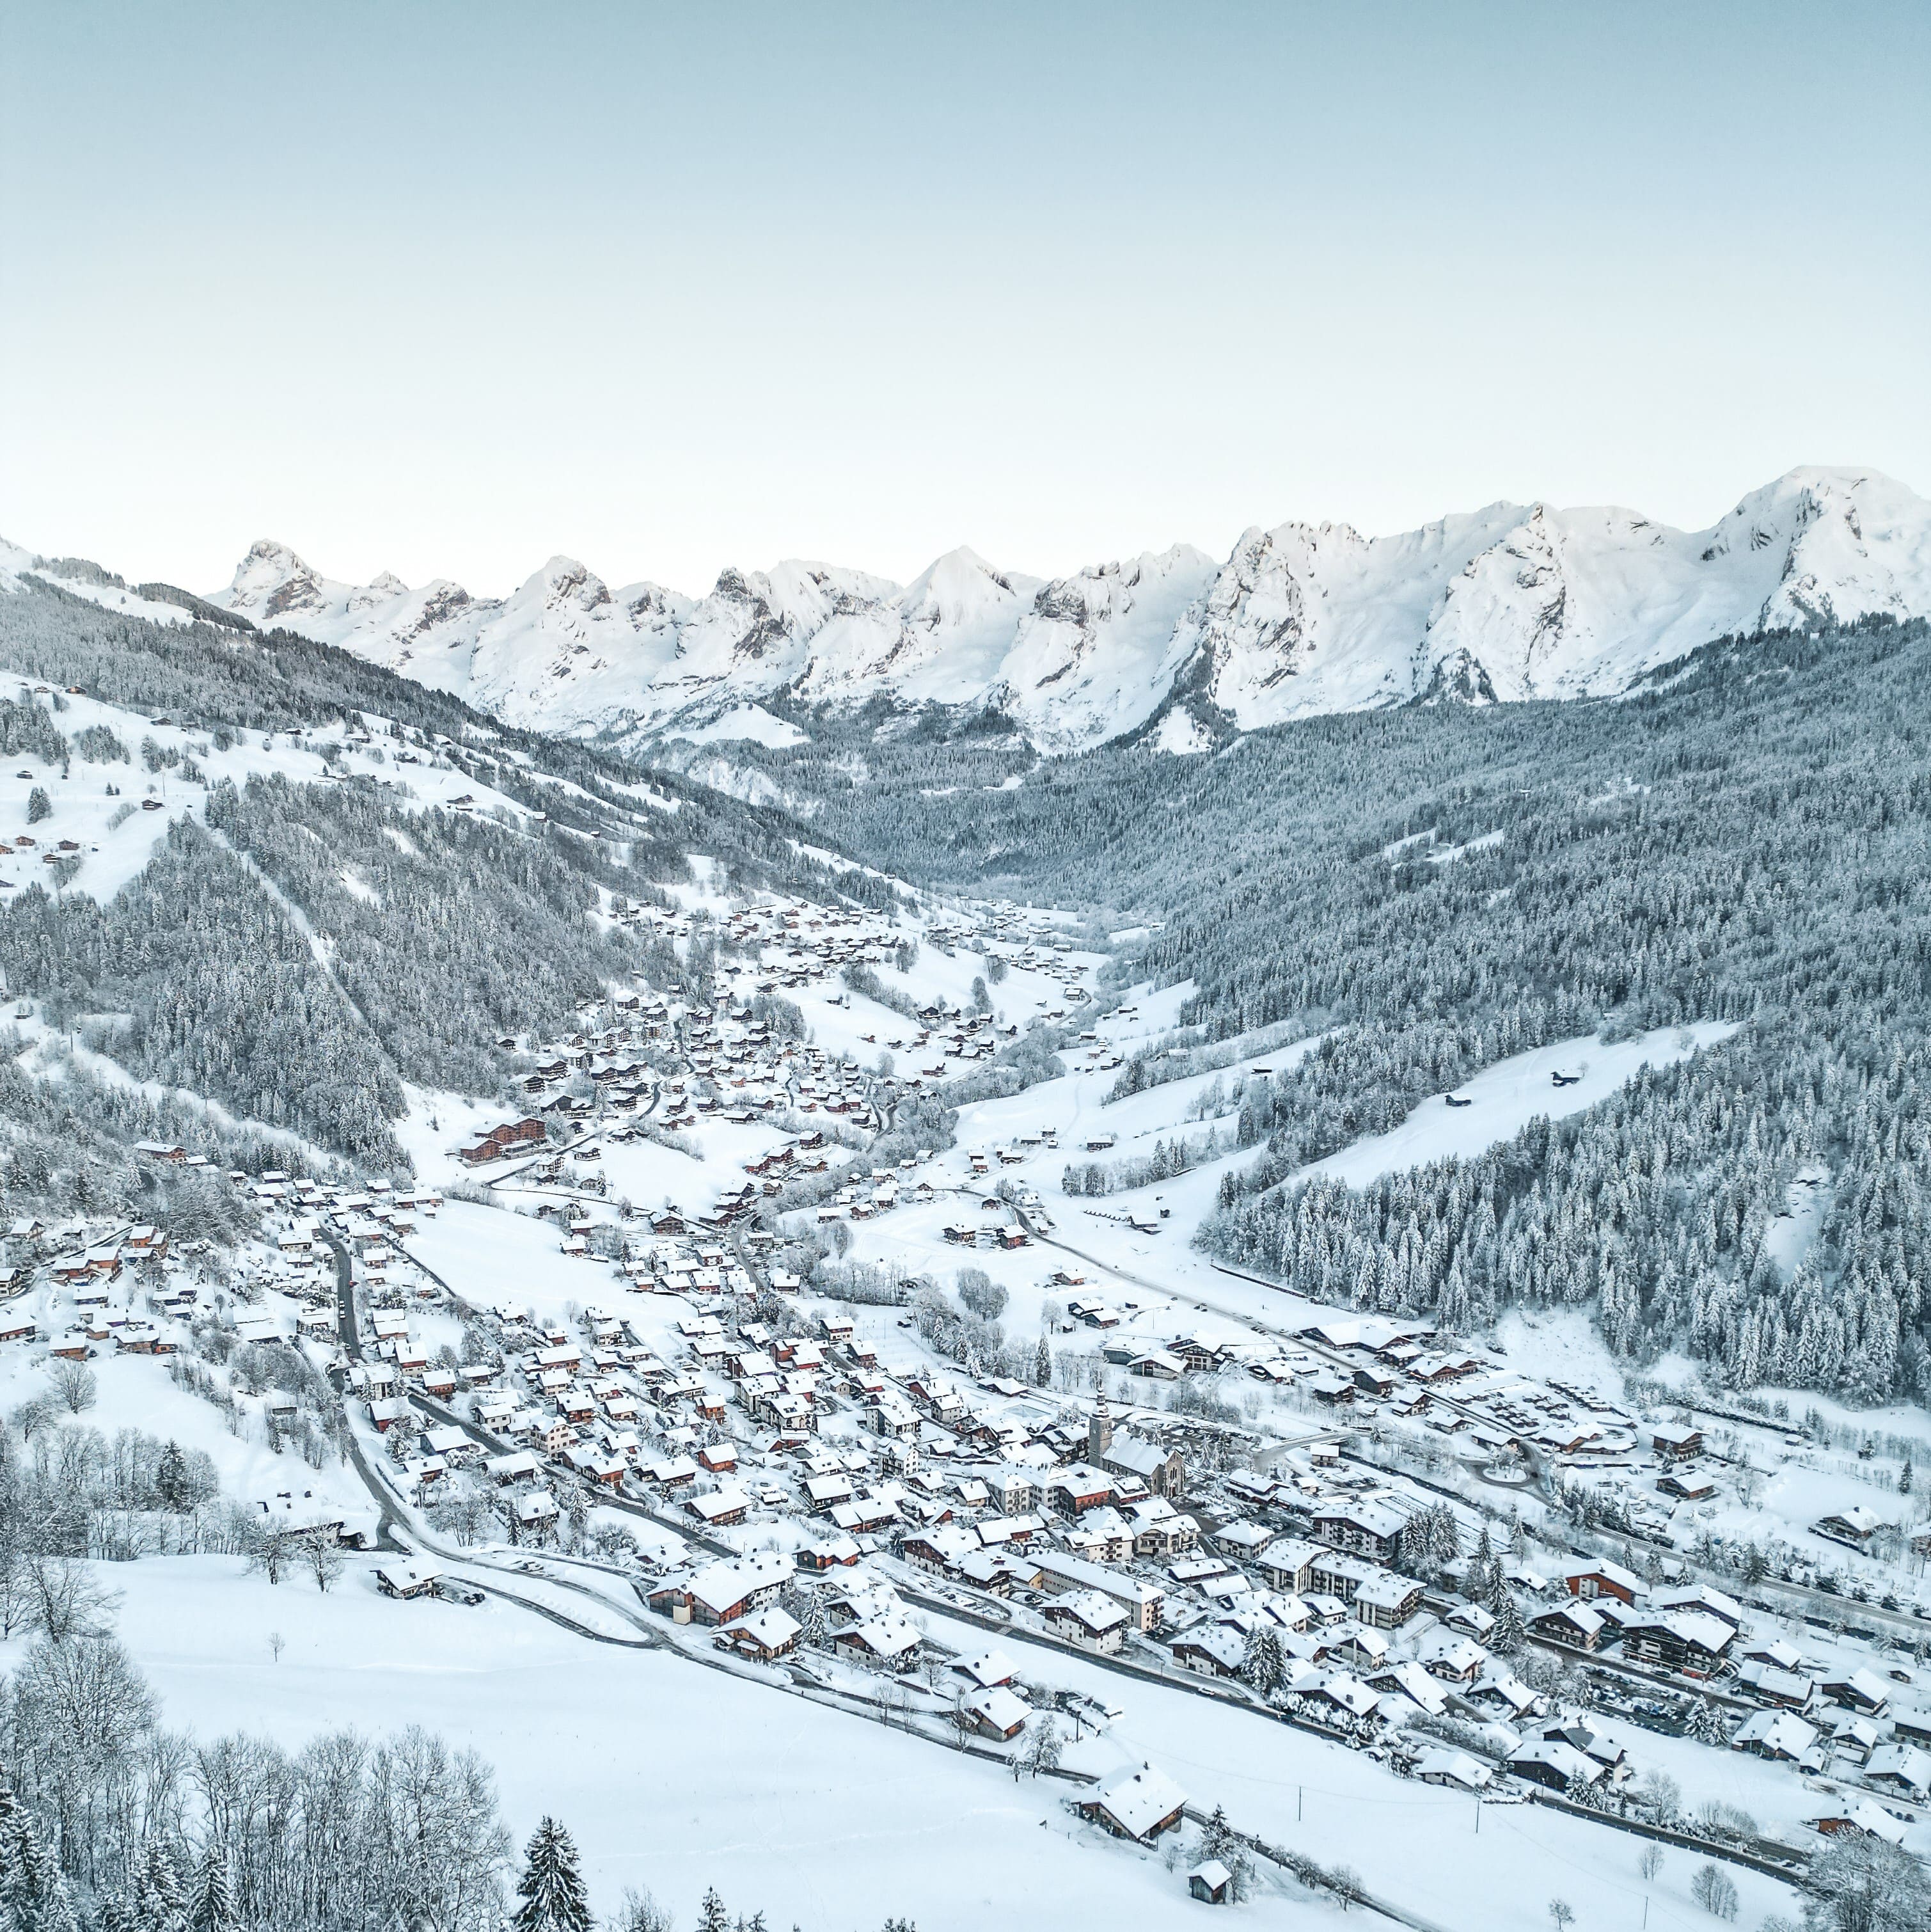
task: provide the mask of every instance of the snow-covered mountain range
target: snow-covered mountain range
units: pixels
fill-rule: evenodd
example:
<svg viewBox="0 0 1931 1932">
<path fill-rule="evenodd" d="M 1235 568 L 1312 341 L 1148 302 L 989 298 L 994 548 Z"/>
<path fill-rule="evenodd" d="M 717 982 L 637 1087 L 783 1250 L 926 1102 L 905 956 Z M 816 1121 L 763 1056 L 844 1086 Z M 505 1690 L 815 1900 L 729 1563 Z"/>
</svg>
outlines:
<svg viewBox="0 0 1931 1932">
<path fill-rule="evenodd" d="M 728 569 L 697 598 L 646 582 L 613 590 L 577 561 L 555 556 L 505 599 L 477 598 L 445 579 L 412 589 L 388 574 L 361 587 L 327 580 L 281 543 L 258 542 L 213 602 L 263 626 L 281 626 L 353 651 L 524 727 L 635 740 L 656 731 L 702 729 L 782 692 L 812 702 L 992 706 L 1009 716 L 1042 750 L 1075 750 L 1156 722 L 1159 741 L 1177 750 L 1207 740 L 1201 722 L 1248 729 L 1307 716 L 1450 695 L 1472 701 L 1612 694 L 1711 639 L 1877 614 L 1931 615 L 1931 503 L 1879 473 L 1807 467 L 1752 493 L 1711 530 L 1687 533 L 1626 510 L 1497 504 L 1397 536 L 1367 539 L 1345 524 L 1294 523 L 1246 532 L 1223 563 L 1186 544 L 1045 581 L 997 569 L 967 548 L 949 552 L 906 586 L 856 569 L 793 560 L 760 573 Z"/>
</svg>

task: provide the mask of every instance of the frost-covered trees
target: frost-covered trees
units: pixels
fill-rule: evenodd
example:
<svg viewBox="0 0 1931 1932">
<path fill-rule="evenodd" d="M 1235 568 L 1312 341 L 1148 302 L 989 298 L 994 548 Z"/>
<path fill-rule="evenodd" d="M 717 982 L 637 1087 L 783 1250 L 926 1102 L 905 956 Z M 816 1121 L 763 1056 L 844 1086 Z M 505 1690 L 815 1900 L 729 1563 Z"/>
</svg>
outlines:
<svg viewBox="0 0 1931 1932">
<path fill-rule="evenodd" d="M 1706 1863 L 1693 1876 L 1690 1888 L 1692 1898 L 1714 1917 L 1726 1922 L 1735 1919 L 1739 1910 L 1739 1895 L 1735 1882 L 1716 1864 Z"/>
<path fill-rule="evenodd" d="M 111 1638 L 37 1645 L 0 1697 L 0 1754 L 15 1782 L 0 1792 L 0 1885 L 13 1915 L 9 1932 L 67 1932 L 74 1898 L 86 1900 L 102 1932 L 338 1932 L 346 1925 L 434 1924 L 454 1932 L 499 1932 L 508 1840 L 497 1820 L 489 1772 L 478 1760 L 417 1730 L 376 1744 L 345 1731 L 315 1738 L 296 1754 L 245 1736 L 196 1741 L 160 1732 L 152 1696 Z"/>
<path fill-rule="evenodd" d="M 52 815 L 52 807 L 49 797 L 43 788 L 36 784 L 29 791 L 26 814 L 27 822 L 31 824 L 42 822 Z"/>
<path fill-rule="evenodd" d="M 1459 1532 L 1453 1510 L 1446 1503 L 1429 1505 L 1418 1510 L 1403 1526 L 1398 1537 L 1401 1568 L 1411 1576 L 1432 1580 L 1459 1556 Z"/>
<path fill-rule="evenodd" d="M 1007 1291 L 981 1269 L 970 1268 L 960 1270 L 956 1278 L 956 1290 L 961 1303 L 982 1322 L 994 1322 L 1003 1312 L 1008 1300 Z"/>
<path fill-rule="evenodd" d="M 1145 908 L 1165 922 L 1108 970 L 1116 982 L 1193 982 L 1184 1017 L 1212 1042 L 1294 1030 L 1319 1043 L 1244 1090 L 1237 1132 L 1256 1158 L 1230 1176 L 1213 1250 L 1327 1301 L 1432 1316 L 1451 1330 L 1478 1330 L 1511 1302 L 1600 1308 L 1609 1344 L 1633 1362 L 1681 1345 L 1729 1384 L 1799 1383 L 1864 1400 L 1923 1390 L 1931 1356 L 1931 992 L 1921 967 L 1931 934 L 1931 892 L 1917 856 L 1931 834 L 1931 799 L 1917 781 L 1931 680 L 1931 628 L 1879 620 L 1716 645 L 1675 669 L 1668 686 L 1620 704 L 1436 706 L 1318 719 L 1249 735 L 1218 758 L 1183 760 L 1121 746 L 1042 765 L 1018 788 L 997 789 L 1024 748 L 927 738 L 866 740 L 866 783 L 840 780 L 835 729 L 805 746 L 754 754 L 790 793 L 822 802 L 814 824 L 897 871 L 955 882 L 983 868 L 1033 896 Z M 1308 1161 L 1429 1107 L 1493 1060 L 1554 1041 L 1708 1022 L 1740 1030 L 1687 1065 L 1644 1075 L 1584 1114 L 1359 1192 L 1294 1183 Z M 1818 1211 L 1790 1251 L 1768 1240 L 1796 1185 Z"/>
<path fill-rule="evenodd" d="M 1805 1903 L 1805 1932 L 1919 1932 L 1931 1919 L 1931 1874 L 1910 1853 L 1870 1834 L 1858 1833 L 1834 1838 L 1810 1866 L 1807 1885 L 1813 1896 Z"/>
</svg>

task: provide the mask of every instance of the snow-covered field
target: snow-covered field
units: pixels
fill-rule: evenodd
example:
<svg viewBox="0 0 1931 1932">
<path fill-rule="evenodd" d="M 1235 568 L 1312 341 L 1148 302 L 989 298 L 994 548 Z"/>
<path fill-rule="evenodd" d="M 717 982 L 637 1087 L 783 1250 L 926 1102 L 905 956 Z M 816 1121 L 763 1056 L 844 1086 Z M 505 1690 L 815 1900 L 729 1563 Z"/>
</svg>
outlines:
<svg viewBox="0 0 1931 1932">
<path fill-rule="evenodd" d="M 688 1924 L 706 1886 L 715 1885 L 734 1909 L 823 1932 L 910 1916 L 926 1932 L 970 1932 L 1035 1918 L 1046 1925 L 1108 1924 L 1146 1932 L 1196 1922 L 1183 1876 L 1071 1818 L 1060 1802 L 1073 1787 L 1048 1780 L 1016 1784 L 1003 1767 L 671 1657 L 591 1643 L 513 1606 L 388 1600 L 357 1565 L 325 1597 L 305 1582 L 271 1586 L 227 1558 L 165 1558 L 113 1568 L 108 1578 L 123 1594 L 120 1635 L 164 1699 L 163 1722 L 179 1724 L 190 1708 L 200 1736 L 240 1729 L 292 1744 L 341 1726 L 379 1735 L 418 1723 L 480 1752 L 493 1765 L 506 1820 L 520 1841 L 546 1811 L 562 1817 L 577 1838 L 597 1907 L 613 1910 L 624 1886 L 647 1886 Z M 1252 1922 L 1282 1928 L 1327 1923 L 1330 1911 L 1298 1898 L 1260 1899 Z M 267 1642 L 272 1630 L 286 1643 L 278 1662 Z"/>
</svg>

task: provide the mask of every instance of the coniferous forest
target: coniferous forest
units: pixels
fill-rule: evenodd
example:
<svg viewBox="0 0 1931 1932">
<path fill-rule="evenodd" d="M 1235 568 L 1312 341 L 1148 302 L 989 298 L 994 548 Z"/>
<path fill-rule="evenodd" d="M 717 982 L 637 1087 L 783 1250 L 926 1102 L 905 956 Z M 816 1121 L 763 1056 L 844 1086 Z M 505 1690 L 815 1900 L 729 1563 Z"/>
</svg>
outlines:
<svg viewBox="0 0 1931 1932">
<path fill-rule="evenodd" d="M 1216 1254 L 1344 1305 L 1424 1313 L 1472 1330 L 1513 1302 L 1591 1306 L 1616 1353 L 1633 1363 L 1681 1346 L 1738 1387 L 1771 1381 L 1869 1400 L 1924 1393 L 1931 1369 L 1927 1020 L 1931 1020 L 1931 766 L 1926 759 L 1931 641 L 1924 624 L 1873 622 L 1714 644 L 1621 700 L 1476 708 L 1449 704 L 1315 719 L 1236 738 L 1191 758 L 1123 745 L 1048 762 L 985 721 L 964 734 L 936 718 L 866 720 L 868 734 L 802 712 L 811 745 L 741 752 L 829 833 L 916 878 L 1078 904 L 1159 929 L 1123 944 L 1111 978 L 1191 984 L 1186 1017 L 1207 1042 L 1264 1027 L 1320 1041 L 1291 1071 L 1246 1086 L 1237 1127 L 1254 1159 L 1228 1178 L 1203 1238 Z M 1559 1125 L 1539 1123 L 1489 1153 L 1352 1190 L 1293 1178 L 1304 1163 L 1391 1126 L 1495 1060 L 1546 1042 L 1709 1022 L 1735 1028 L 1727 1040 Z M 1772 1232 L 1795 1202 L 1810 1238 L 1781 1258 Z M 1159 1066 L 1129 1066 L 1121 1090 L 1163 1076 Z"/>
</svg>

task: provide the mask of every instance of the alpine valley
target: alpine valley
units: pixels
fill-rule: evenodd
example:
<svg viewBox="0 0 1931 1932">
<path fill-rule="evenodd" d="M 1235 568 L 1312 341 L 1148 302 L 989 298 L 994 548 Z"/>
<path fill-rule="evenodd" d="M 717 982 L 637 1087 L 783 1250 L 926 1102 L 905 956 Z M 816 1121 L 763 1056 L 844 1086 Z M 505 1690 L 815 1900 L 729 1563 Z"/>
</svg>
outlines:
<svg viewBox="0 0 1931 1932">
<path fill-rule="evenodd" d="M 1621 511 L 1495 506 L 1391 538 L 1296 523 L 1037 582 L 955 550 L 908 585 L 814 563 L 724 574 L 697 599 L 553 560 L 508 598 L 328 580 L 269 542 L 212 593 L 0 547 L 0 1932 L 647 1932 L 1032 1925 L 1182 1932 L 1216 1903 L 1274 1932 L 1323 1932 L 1352 1912 L 1419 1932 L 1701 1925 L 1917 1932 L 1931 1921 L 1931 504 L 1869 471 L 1799 470 L 1687 535 Z"/>
</svg>

